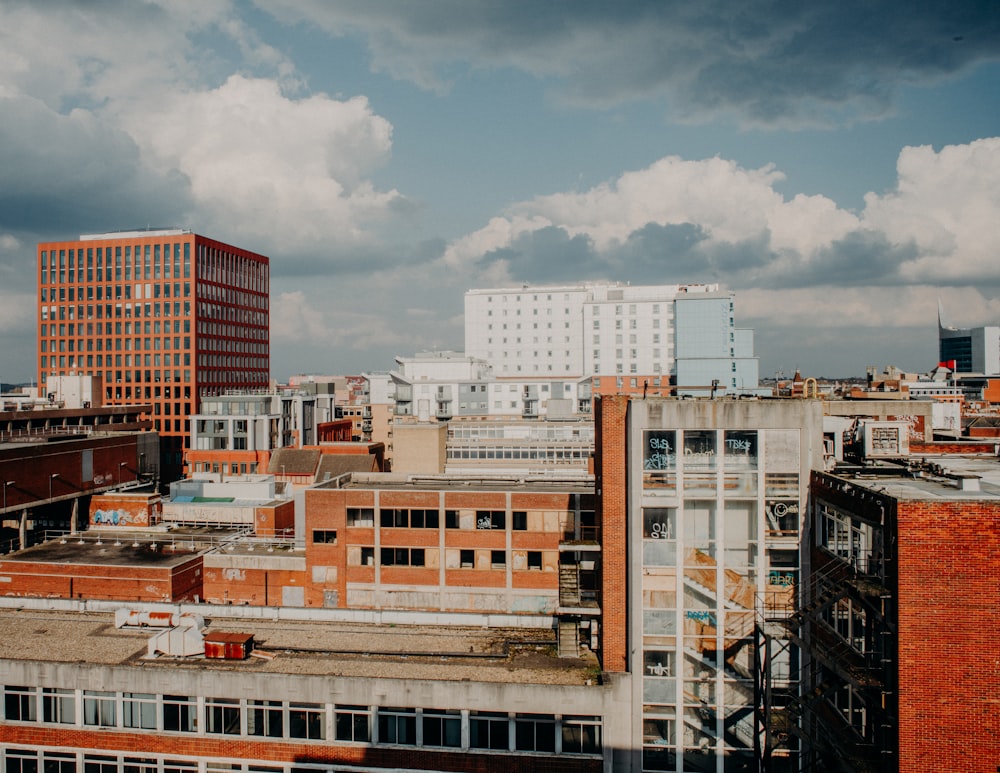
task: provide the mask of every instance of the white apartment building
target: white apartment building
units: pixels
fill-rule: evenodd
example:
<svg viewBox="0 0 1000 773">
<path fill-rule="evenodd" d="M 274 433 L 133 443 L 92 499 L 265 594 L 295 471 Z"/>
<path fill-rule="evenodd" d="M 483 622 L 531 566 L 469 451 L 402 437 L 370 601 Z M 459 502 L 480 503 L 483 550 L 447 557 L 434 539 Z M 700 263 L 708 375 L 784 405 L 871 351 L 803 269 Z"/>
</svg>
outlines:
<svg viewBox="0 0 1000 773">
<path fill-rule="evenodd" d="M 735 329 L 733 294 L 714 284 L 634 286 L 619 284 L 571 285 L 469 290 L 465 296 L 465 355 L 488 361 L 498 378 L 549 378 L 572 379 L 590 376 L 673 376 L 679 386 L 710 387 L 714 381 L 724 390 L 757 390 L 757 361 L 753 354 L 752 331 Z"/>
</svg>

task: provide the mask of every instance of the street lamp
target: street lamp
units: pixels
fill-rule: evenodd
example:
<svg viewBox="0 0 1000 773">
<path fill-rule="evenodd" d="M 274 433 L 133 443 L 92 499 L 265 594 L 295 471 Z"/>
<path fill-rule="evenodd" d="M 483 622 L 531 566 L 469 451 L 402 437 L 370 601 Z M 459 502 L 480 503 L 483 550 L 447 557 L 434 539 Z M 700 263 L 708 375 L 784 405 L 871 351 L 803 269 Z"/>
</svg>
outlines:
<svg viewBox="0 0 1000 773">
<path fill-rule="evenodd" d="M 5 513 L 7 509 L 7 488 L 12 485 L 16 484 L 16 481 L 5 481 L 3 489 L 3 509 Z"/>
<path fill-rule="evenodd" d="M 53 499 L 52 488 L 52 482 L 54 479 L 59 477 L 59 473 L 52 473 L 49 478 L 49 500 Z"/>
<path fill-rule="evenodd" d="M 122 475 L 121 471 L 128 463 L 123 461 L 119 463 L 118 472 L 118 485 L 120 486 L 122 481 L 121 479 Z"/>
</svg>

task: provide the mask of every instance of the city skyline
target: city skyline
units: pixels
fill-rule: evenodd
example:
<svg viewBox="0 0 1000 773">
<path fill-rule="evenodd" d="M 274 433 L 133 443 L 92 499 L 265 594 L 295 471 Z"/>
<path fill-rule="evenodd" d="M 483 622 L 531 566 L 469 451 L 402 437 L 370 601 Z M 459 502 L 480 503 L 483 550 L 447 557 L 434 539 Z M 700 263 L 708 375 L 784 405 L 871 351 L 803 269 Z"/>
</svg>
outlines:
<svg viewBox="0 0 1000 773">
<path fill-rule="evenodd" d="M 764 4 L 746 6 L 736 18 L 721 2 L 682 12 L 656 4 L 560 5 L 461 3 L 215 3 L 193 11 L 164 4 L 44 5 L 0 1 L 0 97 L 6 114 L 0 146 L 0 380 L 29 381 L 35 366 L 35 244 L 145 226 L 186 228 L 272 257 L 272 376 L 389 369 L 394 357 L 429 348 L 461 349 L 463 293 L 469 288 L 608 280 L 637 284 L 717 282 L 735 293 L 740 324 L 755 329 L 762 378 L 780 370 L 832 377 L 859 375 L 871 364 L 926 372 L 937 362 L 936 310 L 940 299 L 949 326 L 986 326 L 1000 319 L 994 221 L 1000 213 L 1000 122 L 995 109 L 1000 67 L 1000 12 L 988 3 L 940 4 L 859 3 L 776 12 Z"/>
</svg>

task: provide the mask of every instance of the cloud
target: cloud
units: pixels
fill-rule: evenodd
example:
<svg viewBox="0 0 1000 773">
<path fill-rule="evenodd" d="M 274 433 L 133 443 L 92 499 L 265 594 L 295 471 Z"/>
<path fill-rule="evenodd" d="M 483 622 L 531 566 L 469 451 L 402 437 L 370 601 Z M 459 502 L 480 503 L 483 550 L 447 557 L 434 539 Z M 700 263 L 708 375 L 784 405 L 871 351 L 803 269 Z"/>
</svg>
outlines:
<svg viewBox="0 0 1000 773">
<path fill-rule="evenodd" d="M 605 106 L 637 99 L 659 99 L 670 105 L 675 116 L 700 121 L 728 113 L 749 124 L 823 124 L 885 115 L 900 84 L 924 83 L 952 75 L 983 61 L 996 61 L 1000 50 L 1000 17 L 989 0 L 903 4 L 890 0 L 846 0 L 836 3 L 777 4 L 763 0 L 748 0 L 736 6 L 725 0 L 705 0 L 696 4 L 628 1 L 622 3 L 584 2 L 541 3 L 525 0 L 499 4 L 477 0 L 437 0 L 402 4 L 385 0 L 346 0 L 336 3 L 313 0 L 269 0 L 258 5 L 284 22 L 316 25 L 334 35 L 360 33 L 368 39 L 373 69 L 442 92 L 467 68 L 514 68 L 554 82 L 559 98 L 579 104 Z"/>
<path fill-rule="evenodd" d="M 931 341 L 938 299 L 955 315 L 948 323 L 975 327 L 1000 318 L 1000 263 L 996 262 L 1000 241 L 993 224 L 1000 221 L 1000 138 L 941 148 L 904 148 L 899 155 L 899 177 L 895 188 L 881 195 L 868 194 L 862 212 L 848 212 L 821 195 L 785 198 L 774 189 L 782 174 L 771 166 L 753 170 L 719 158 L 690 162 L 672 156 L 585 191 L 555 194 L 513 204 L 506 215 L 494 217 L 480 230 L 456 239 L 442 254 L 441 260 L 452 272 L 469 277 L 470 285 L 532 283 L 537 284 L 605 280 L 639 283 L 717 282 L 737 292 L 741 325 L 758 326 L 771 345 L 781 349 L 775 330 L 795 334 L 807 328 L 832 347 L 823 326 L 851 331 L 836 342 L 843 362 L 849 358 L 848 342 L 864 328 L 905 330 L 911 343 L 926 334 Z M 920 360 L 930 356 L 914 345 L 909 353 Z"/>
<path fill-rule="evenodd" d="M 338 99 L 322 93 L 301 94 L 303 83 L 291 62 L 280 51 L 262 42 L 229 1 L 213 0 L 193 8 L 182 2 L 63 4 L 45 4 L 12 3 L 0 6 L 0 108 L 5 116 L 0 129 L 0 226 L 26 234 L 67 235 L 94 230 L 179 225 L 201 231 L 264 253 L 294 253 L 297 270 L 315 275 L 342 261 L 356 261 L 359 250 L 371 257 L 380 225 L 407 217 L 413 206 L 399 191 L 378 189 L 371 176 L 391 158 L 392 126 L 362 97 Z"/>
</svg>

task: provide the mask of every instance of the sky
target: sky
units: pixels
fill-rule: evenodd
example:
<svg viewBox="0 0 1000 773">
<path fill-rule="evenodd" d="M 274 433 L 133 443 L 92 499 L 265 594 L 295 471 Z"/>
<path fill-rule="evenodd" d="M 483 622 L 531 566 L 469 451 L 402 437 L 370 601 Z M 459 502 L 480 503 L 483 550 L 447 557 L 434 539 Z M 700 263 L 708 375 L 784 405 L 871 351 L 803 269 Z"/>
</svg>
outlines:
<svg viewBox="0 0 1000 773">
<path fill-rule="evenodd" d="M 486 0 L 92 0 L 88 2 L 0 0 L 0 381 L 27 381 L 35 375 L 36 245 L 88 233 L 163 227 L 188 229 L 271 257 L 271 377 L 390 370 L 397 355 L 463 347 L 463 293 L 471 288 L 615 281 L 645 284 L 716 282 L 736 293 L 737 326 L 755 328 L 761 377 L 795 371 L 818 377 L 862 376 L 869 365 L 926 373 L 936 364 L 938 303 L 948 326 L 1000 325 L 1000 5 L 993 0 L 698 1 Z"/>
</svg>

